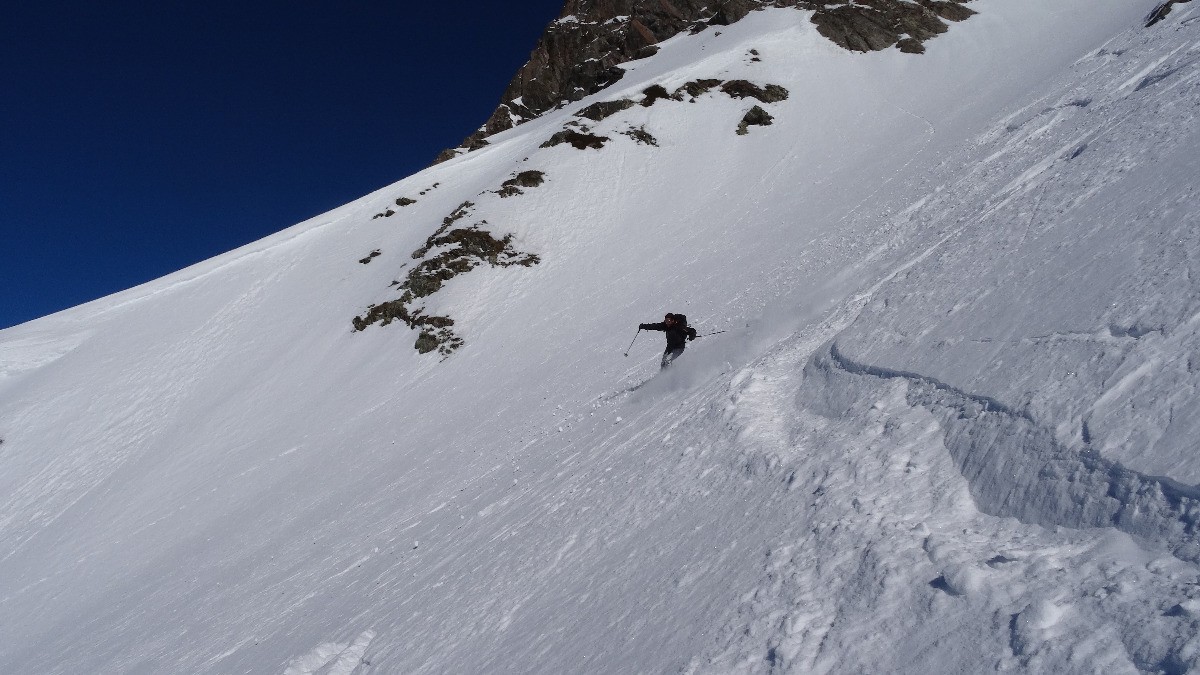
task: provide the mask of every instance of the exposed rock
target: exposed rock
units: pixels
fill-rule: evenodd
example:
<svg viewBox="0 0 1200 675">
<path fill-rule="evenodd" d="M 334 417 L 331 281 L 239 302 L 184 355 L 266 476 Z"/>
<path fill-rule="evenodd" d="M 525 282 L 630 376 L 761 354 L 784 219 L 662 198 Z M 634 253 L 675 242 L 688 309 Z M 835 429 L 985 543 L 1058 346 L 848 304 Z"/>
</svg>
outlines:
<svg viewBox="0 0 1200 675">
<path fill-rule="evenodd" d="M 660 51 L 660 47 L 657 45 L 652 45 L 640 49 L 634 56 L 633 60 L 648 58 L 655 55 Z"/>
<path fill-rule="evenodd" d="M 429 238 L 420 251 L 427 252 L 434 248 L 444 248 L 440 253 L 423 261 L 411 270 L 399 287 L 402 293 L 399 299 L 371 307 L 364 317 L 355 317 L 352 322 L 358 332 L 375 323 L 386 325 L 399 319 L 413 329 L 422 329 L 415 346 L 419 353 L 427 353 L 436 349 L 446 357 L 465 343 L 451 328 L 455 323 L 450 317 L 426 315 L 423 308 L 410 309 L 416 301 L 439 291 L 446 281 L 470 271 L 483 264 L 499 267 L 518 265 L 531 266 L 541 261 L 538 255 L 518 252 L 511 246 L 512 234 L 498 239 L 488 232 L 473 226 L 466 228 L 458 228 Z"/>
<path fill-rule="evenodd" d="M 737 135 L 747 135 L 749 126 L 770 126 L 773 122 L 773 117 L 757 104 L 749 111 L 748 111 L 739 125 L 737 131 Z"/>
<path fill-rule="evenodd" d="M 639 39 L 644 43 L 640 45 L 633 45 L 635 49 L 640 49 L 656 45 L 658 41 L 653 32 L 637 19 L 630 19 L 630 38 L 634 40 Z"/>
<path fill-rule="evenodd" d="M 640 104 L 645 107 L 650 107 L 659 100 L 672 98 L 671 96 L 662 85 L 656 84 L 645 89 L 642 93 L 644 97 Z"/>
<path fill-rule="evenodd" d="M 598 122 L 612 115 L 632 107 L 637 104 L 633 100 L 627 99 L 622 99 L 614 101 L 607 101 L 595 103 L 580 110 L 576 115 L 582 117 Z"/>
<path fill-rule="evenodd" d="M 388 325 L 397 320 L 420 332 L 413 347 L 421 354 L 437 351 L 445 358 L 463 345 L 464 341 L 453 330 L 454 320 L 446 316 L 428 315 L 418 301 L 439 291 L 448 280 L 484 265 L 498 267 L 531 266 L 540 262 L 539 255 L 517 251 L 512 245 L 512 233 L 499 238 L 480 227 L 487 224 L 486 219 L 466 227 L 453 227 L 457 223 L 468 216 L 475 205 L 468 201 L 457 207 L 411 256 L 420 263 L 411 269 L 403 281 L 391 283 L 401 294 L 399 298 L 368 307 L 366 315 L 353 317 L 352 324 L 356 332 L 374 324 Z M 544 181 L 544 173 L 532 170 L 519 173 L 504 184 L 510 187 L 536 187 Z M 380 253 L 376 250 L 363 263 Z"/>
<path fill-rule="evenodd" d="M 916 51 L 913 42 L 922 42 L 943 33 L 948 29 L 946 21 L 961 21 L 973 15 L 974 11 L 956 1 L 940 0 L 919 0 L 915 3 L 896 0 L 858 0 L 854 2 L 832 7 L 828 6 L 818 10 L 812 19 L 820 34 L 842 47 L 854 51 L 873 51 L 886 49 L 905 39 L 906 51 Z"/>
<path fill-rule="evenodd" d="M 425 246 L 418 249 L 411 254 L 412 259 L 418 259 L 424 256 L 432 246 L 429 242 L 440 236 L 452 226 L 457 221 L 469 215 L 470 211 L 475 205 L 469 201 L 464 201 L 448 216 L 444 218 L 442 224 L 427 241 Z"/>
<path fill-rule="evenodd" d="M 567 142 L 577 149 L 583 150 L 588 148 L 601 149 L 610 138 L 586 133 L 581 133 L 572 129 L 565 129 L 554 134 L 547 142 L 543 143 L 540 147 L 545 148 L 556 146 Z"/>
<path fill-rule="evenodd" d="M 673 97 L 677 100 L 682 100 L 685 95 L 694 99 L 709 91 L 713 88 L 720 85 L 722 81 L 718 79 L 701 79 L 686 83 L 677 89 Z"/>
<path fill-rule="evenodd" d="M 399 206 L 404 207 L 416 203 L 416 200 L 405 197 L 402 197 L 397 199 L 395 203 Z"/>
<path fill-rule="evenodd" d="M 1184 4 L 1192 0 L 1165 0 L 1158 5 L 1145 19 L 1145 26 L 1150 27 L 1165 19 L 1171 11 L 1174 5 L 1179 4 Z"/>
<path fill-rule="evenodd" d="M 501 188 L 495 192 L 502 197 L 509 197 L 524 194 L 520 187 L 530 188 L 539 187 L 544 181 L 544 173 L 536 170 L 527 170 L 517 174 L 512 178 L 503 182 Z"/>
<path fill-rule="evenodd" d="M 458 148 L 449 148 L 442 151 L 435 157 L 434 164 L 439 164 L 454 158 L 464 153 L 465 150 Z"/>
<path fill-rule="evenodd" d="M 545 175 L 542 171 L 534 170 L 526 170 L 517 174 L 512 178 L 502 183 L 502 186 L 516 185 L 521 187 L 532 188 L 539 187 L 544 183 Z"/>
<path fill-rule="evenodd" d="M 659 43 L 683 31 L 699 32 L 709 27 L 733 24 L 754 10 L 767 7 L 793 7 L 814 12 L 812 20 L 821 34 L 844 48 L 856 51 L 881 50 L 896 46 L 907 52 L 923 51 L 921 43 L 947 30 L 947 22 L 962 21 L 975 13 L 964 5 L 969 0 L 567 0 L 559 20 L 548 25 L 528 61 L 510 82 L 492 116 L 457 148 L 441 152 L 436 161 L 441 162 L 481 146 L 480 141 L 567 103 L 580 100 L 620 80 L 625 72 L 618 65 L 654 54 Z M 657 98 L 642 102 L 650 106 Z M 1168 5 L 1185 0 L 1171 0 Z"/>
<path fill-rule="evenodd" d="M 658 147 L 657 140 L 644 127 L 631 128 L 621 133 L 634 139 L 639 144 L 643 144 Z"/>
<path fill-rule="evenodd" d="M 725 0 L 727 1 L 714 3 L 714 12 L 707 22 L 698 22 L 698 25 L 724 26 L 731 25 L 741 20 L 752 11 L 769 4 L 752 0 Z"/>
<path fill-rule="evenodd" d="M 357 261 L 364 265 L 370 263 L 372 259 L 381 255 L 381 251 L 379 249 L 375 249 L 367 256 Z"/>
<path fill-rule="evenodd" d="M 576 101 L 604 89 L 625 75 L 619 64 L 657 53 L 657 43 L 697 25 L 731 23 L 743 17 L 752 9 L 763 5 L 766 0 L 608 0 L 568 0 L 560 17 L 575 17 L 569 21 L 557 20 L 547 27 L 525 66 L 520 69 L 502 96 L 502 103 L 480 129 L 464 140 L 460 147 L 470 147 L 474 141 L 510 128 L 567 102 Z M 443 161 L 462 153 L 444 151 L 437 159 Z"/>
<path fill-rule="evenodd" d="M 929 0 L 922 3 L 927 7 L 933 10 L 940 17 L 948 21 L 957 22 L 964 21 L 975 15 L 977 12 L 959 3 L 964 2 L 968 2 L 971 0 L 955 0 L 951 1 L 939 0 Z"/>
<path fill-rule="evenodd" d="M 789 91 L 780 85 L 768 84 L 761 86 L 746 80 L 733 80 L 725 82 L 719 79 L 698 79 L 681 85 L 672 95 L 659 83 L 644 89 L 641 105 L 648 107 L 661 100 L 681 101 L 687 99 L 695 102 L 696 98 L 720 86 L 720 91 L 735 99 L 753 98 L 765 103 L 774 103 L 788 99 Z M 566 123 L 566 127 L 579 127 L 579 131 L 567 128 L 557 133 L 541 147 L 549 147 L 567 142 L 580 149 L 591 147 L 599 149 L 608 138 L 588 134 L 589 128 L 573 120 Z M 593 104 L 576 114 L 589 119 L 599 120 L 635 105 L 628 99 Z M 755 106 L 739 126 L 738 134 L 745 134 L 749 125 L 770 125 L 773 118 L 760 107 Z M 642 127 L 619 132 L 642 144 L 657 146 L 657 140 Z M 501 196 L 520 194 L 515 188 L 507 188 L 507 182 Z"/>
<path fill-rule="evenodd" d="M 424 260 L 409 273 L 408 278 L 401 286 L 411 292 L 412 298 L 423 298 L 440 290 L 444 282 L 460 274 L 467 272 L 484 263 L 501 267 L 516 265 L 530 266 L 540 261 L 537 255 L 516 252 L 511 245 L 512 235 L 506 235 L 499 240 L 490 233 L 473 226 L 466 228 L 458 228 L 428 241 L 425 247 L 447 247 L 442 252 L 431 258 Z"/>
<path fill-rule="evenodd" d="M 352 321 L 355 331 L 362 331 L 368 326 L 376 323 L 385 326 L 397 320 L 401 321 L 413 328 L 420 328 L 421 332 L 414 346 L 419 353 L 426 353 L 439 349 L 445 357 L 463 345 L 463 340 L 452 332 L 450 327 L 454 325 L 454 321 L 447 317 L 425 315 L 421 309 L 411 313 L 408 309 L 408 299 L 403 298 L 372 306 L 364 317 L 355 317 Z"/>
<path fill-rule="evenodd" d="M 731 80 L 721 86 L 721 91 L 734 98 L 742 98 L 751 97 L 765 103 L 773 103 L 788 99 L 789 92 L 781 85 L 767 84 L 764 88 L 745 80 Z"/>
<path fill-rule="evenodd" d="M 681 101 L 688 99 L 695 103 L 696 98 L 718 87 L 720 91 L 735 99 L 753 98 L 765 103 L 774 103 L 788 99 L 789 91 L 780 85 L 768 84 L 761 86 L 746 80 L 697 79 L 680 86 L 672 95 L 659 83 L 644 89 L 641 105 L 648 107 L 661 100 Z M 549 147 L 563 143 L 570 143 L 578 149 L 601 148 L 608 138 L 591 135 L 588 127 L 573 120 L 566 123 L 566 127 L 540 147 Z M 595 103 L 580 111 L 575 115 L 598 121 L 633 106 L 634 102 L 628 99 Z M 739 134 L 745 134 L 747 125 L 770 124 L 772 117 L 756 105 L 739 128 Z M 640 144 L 657 146 L 657 140 L 642 127 L 619 132 L 632 138 Z M 500 196 L 513 196 L 522 192 L 506 183 Z"/>
<path fill-rule="evenodd" d="M 447 328 L 442 328 L 435 331 L 424 330 L 420 333 L 414 345 L 415 349 L 422 354 L 428 353 L 439 348 L 445 356 L 464 345 L 464 341 Z"/>
</svg>

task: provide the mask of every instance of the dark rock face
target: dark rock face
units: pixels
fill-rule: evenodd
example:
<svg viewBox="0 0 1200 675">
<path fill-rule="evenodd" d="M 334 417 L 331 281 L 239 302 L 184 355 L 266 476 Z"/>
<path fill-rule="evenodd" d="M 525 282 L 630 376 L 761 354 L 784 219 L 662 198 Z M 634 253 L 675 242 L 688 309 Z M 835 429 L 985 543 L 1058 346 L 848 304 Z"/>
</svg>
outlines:
<svg viewBox="0 0 1200 675">
<path fill-rule="evenodd" d="M 564 143 L 568 143 L 577 149 L 583 150 L 588 148 L 599 149 L 603 148 L 605 142 L 610 141 L 609 137 L 597 136 L 592 134 L 579 132 L 572 129 L 565 129 L 556 133 L 547 141 L 539 147 L 546 148 L 556 146 Z"/>
<path fill-rule="evenodd" d="M 512 178 L 502 183 L 502 186 L 517 186 L 529 188 L 539 187 L 543 184 L 545 175 L 542 171 L 534 170 L 527 170 L 517 174 Z"/>
<path fill-rule="evenodd" d="M 644 107 L 650 107 L 659 100 L 670 99 L 671 95 L 667 91 L 662 85 L 656 84 L 643 90 L 643 99 L 640 104 Z"/>
<path fill-rule="evenodd" d="M 539 187 L 544 181 L 544 173 L 536 170 L 529 170 L 518 173 L 514 177 L 503 182 L 500 189 L 495 192 L 503 198 L 521 195 L 525 193 L 519 188 L 530 188 Z"/>
<path fill-rule="evenodd" d="M 636 105 L 634 101 L 627 99 L 622 99 L 615 101 L 609 101 L 599 102 L 588 106 L 576 113 L 576 115 L 593 121 L 598 122 L 612 115 Z"/>
<path fill-rule="evenodd" d="M 751 110 L 747 112 L 737 129 L 737 135 L 747 135 L 749 126 L 768 126 L 772 124 L 774 118 L 762 108 L 756 104 Z"/>
<path fill-rule="evenodd" d="M 962 21 L 976 13 L 955 0 L 919 0 L 915 3 L 886 0 L 858 0 L 852 4 L 826 8 L 814 14 L 813 21 L 822 35 L 844 48 L 854 51 L 874 51 L 886 49 L 899 43 L 902 51 L 919 54 L 924 51 L 923 42 L 948 30 L 946 21 Z"/>
<path fill-rule="evenodd" d="M 1158 5 L 1146 18 L 1145 26 L 1150 27 L 1165 19 L 1169 14 L 1175 4 L 1184 4 L 1192 0 L 1165 0 Z"/>
<path fill-rule="evenodd" d="M 721 91 L 734 98 L 754 98 L 765 103 L 774 103 L 788 99 L 788 91 L 780 85 L 767 84 L 764 88 L 745 80 L 732 80 L 721 86 Z"/>
<path fill-rule="evenodd" d="M 717 79 L 702 79 L 686 83 L 677 89 L 673 97 L 677 100 L 683 100 L 685 95 L 694 99 L 706 93 L 714 87 L 719 86 L 722 82 Z"/>
<path fill-rule="evenodd" d="M 456 148 L 441 152 L 438 163 L 483 146 L 484 139 L 569 102 L 577 101 L 609 86 L 624 76 L 620 64 L 654 54 L 659 42 L 684 31 L 699 32 L 710 26 L 732 25 L 750 12 L 767 7 L 792 7 L 815 12 L 812 20 L 820 34 L 846 49 L 865 52 L 898 46 L 902 51 L 917 53 L 924 51 L 923 42 L 947 30 L 947 22 L 962 21 L 975 13 L 964 5 L 970 0 L 567 0 L 559 19 L 547 27 L 525 66 L 520 69 L 505 91 L 500 105 L 483 126 Z M 650 105 L 657 99 L 647 98 L 642 105 Z"/>
</svg>

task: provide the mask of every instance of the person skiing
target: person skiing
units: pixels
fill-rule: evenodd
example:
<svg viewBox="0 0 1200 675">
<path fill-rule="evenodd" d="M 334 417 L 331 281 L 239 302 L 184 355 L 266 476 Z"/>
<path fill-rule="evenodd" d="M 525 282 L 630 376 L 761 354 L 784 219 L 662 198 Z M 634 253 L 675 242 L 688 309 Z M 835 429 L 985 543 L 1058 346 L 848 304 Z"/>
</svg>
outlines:
<svg viewBox="0 0 1200 675">
<path fill-rule="evenodd" d="M 687 326 L 687 320 L 685 315 L 673 313 L 667 313 L 662 323 L 643 323 L 639 325 L 639 330 L 649 330 L 662 331 L 666 333 L 667 346 L 661 361 L 661 368 L 665 369 L 684 352 L 687 341 L 694 340 L 697 336 L 695 329 Z"/>
</svg>

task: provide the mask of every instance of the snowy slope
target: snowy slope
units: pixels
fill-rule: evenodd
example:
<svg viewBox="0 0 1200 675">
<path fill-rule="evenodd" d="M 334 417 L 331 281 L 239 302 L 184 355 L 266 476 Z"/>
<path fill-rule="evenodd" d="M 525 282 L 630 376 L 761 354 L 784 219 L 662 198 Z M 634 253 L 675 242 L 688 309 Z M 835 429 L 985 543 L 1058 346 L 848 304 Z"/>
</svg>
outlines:
<svg viewBox="0 0 1200 675">
<path fill-rule="evenodd" d="M 1195 425 L 1198 298 L 1190 267 L 1196 256 L 1200 10 L 1183 4 L 1150 30 L 1140 22 L 1156 3 L 1125 0 L 981 0 L 975 17 L 928 44 L 926 55 L 844 53 L 817 35 L 801 11 L 764 10 L 730 27 L 672 39 L 606 92 L 492 138 L 492 144 L 255 244 L 130 291 L 0 333 L 0 623 L 0 672 L 725 672 L 1185 671 L 1200 664 Z M 534 267 L 477 268 L 426 299 L 429 312 L 450 314 L 465 345 L 446 359 L 412 350 L 416 333 L 399 323 L 352 332 L 350 319 L 389 298 L 432 233 L 463 201 L 472 201 L 471 220 L 542 259 Z M 588 127 L 611 139 L 601 150 L 540 146 L 585 106 L 705 78 L 784 85 L 789 99 L 764 105 L 775 124 L 733 133 L 752 102 L 712 91 L 688 101 L 635 106 Z M 625 394 L 656 371 L 661 336 L 643 334 L 622 358 L 637 325 L 667 311 L 683 311 L 703 333 L 673 371 Z M 544 171 L 546 183 L 509 198 L 491 192 L 521 170 Z M 655 136 L 657 148 L 620 133 L 638 126 Z"/>
</svg>

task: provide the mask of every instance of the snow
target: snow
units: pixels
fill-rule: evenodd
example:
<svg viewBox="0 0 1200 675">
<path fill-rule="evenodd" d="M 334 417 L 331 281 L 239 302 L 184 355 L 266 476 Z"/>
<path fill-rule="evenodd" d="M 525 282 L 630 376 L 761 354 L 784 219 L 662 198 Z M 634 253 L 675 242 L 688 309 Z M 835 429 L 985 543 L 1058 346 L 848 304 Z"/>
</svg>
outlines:
<svg viewBox="0 0 1200 675">
<path fill-rule="evenodd" d="M 1200 667 L 1200 465 L 1195 458 L 1200 302 L 1196 284 L 1200 8 L 1182 4 L 1151 30 L 1139 23 L 1155 3 L 1124 0 L 979 0 L 974 17 L 927 44 L 927 55 L 846 53 L 817 36 L 803 12 L 767 9 L 729 27 L 671 38 L 609 90 L 495 136 L 490 144 L 249 246 L 137 288 L 0 333 L 0 622 L 0 671 L 233 673 L 518 672 L 1181 672 Z M 477 268 L 426 299 L 429 312 L 450 314 L 467 345 L 445 360 L 414 351 L 415 333 L 399 323 L 352 333 L 350 319 L 381 300 L 443 218 L 469 199 L 473 221 L 543 260 L 534 267 Z M 701 78 L 783 84 L 791 96 L 766 107 L 775 124 L 733 133 L 751 104 L 719 93 L 631 108 L 589 127 L 611 139 L 601 151 L 538 147 L 584 106 Z M 682 311 L 704 334 L 668 372 L 657 374 L 661 336 L 633 334 L 665 311 Z M 508 199 L 491 193 L 515 171 L 544 170 L 547 182 Z M 390 218 L 371 219 L 395 198 L 441 185 Z M 644 125 L 660 145 L 640 145 L 619 132 Z"/>
</svg>

